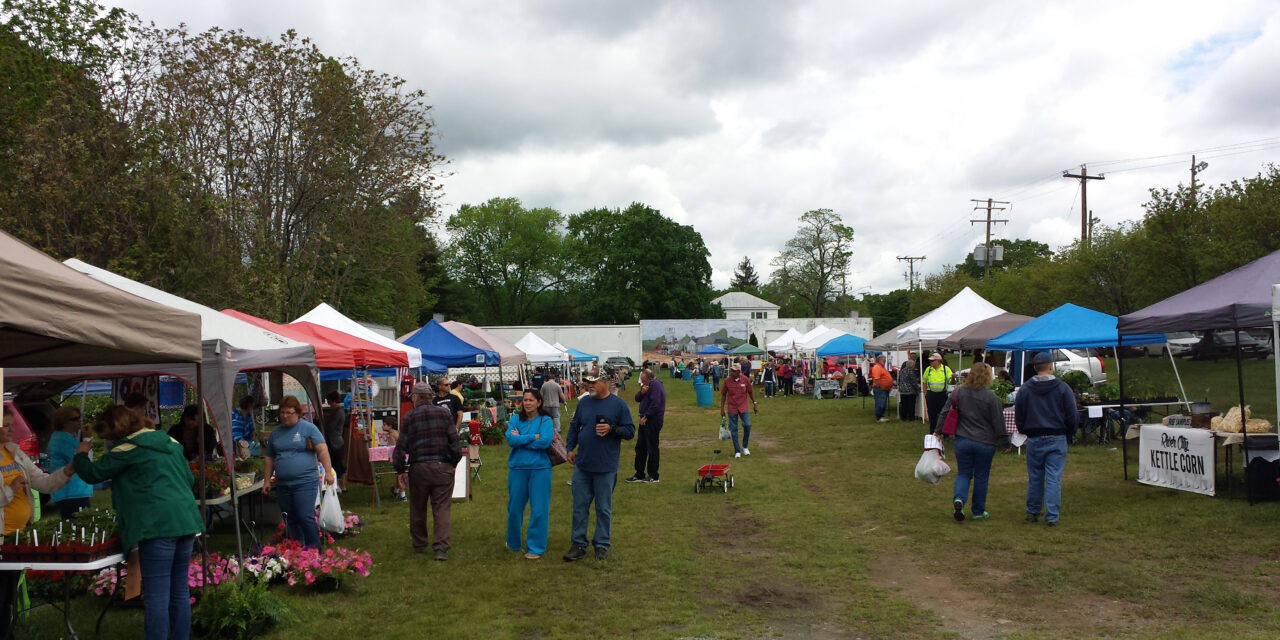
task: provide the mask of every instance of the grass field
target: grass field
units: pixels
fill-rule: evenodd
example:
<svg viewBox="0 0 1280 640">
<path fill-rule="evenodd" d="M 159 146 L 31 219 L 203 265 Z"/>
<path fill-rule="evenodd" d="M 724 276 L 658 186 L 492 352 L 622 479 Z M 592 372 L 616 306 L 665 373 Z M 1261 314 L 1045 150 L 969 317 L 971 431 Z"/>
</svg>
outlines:
<svg viewBox="0 0 1280 640">
<path fill-rule="evenodd" d="M 1280 636 L 1280 503 L 1251 506 L 1241 498 L 1213 498 L 1149 487 L 1122 479 L 1121 451 L 1102 445 L 1073 447 L 1068 456 L 1061 527 L 1024 523 L 1025 461 L 1016 455 L 996 456 L 989 498 L 990 521 L 955 523 L 950 516 L 951 475 L 936 487 L 912 478 L 924 428 L 914 423 L 873 424 L 870 399 L 761 398 L 748 458 L 732 461 L 736 487 L 728 492 L 693 493 L 695 470 L 722 444 L 715 439 L 718 410 L 696 408 L 690 384 L 664 378 L 671 401 L 663 434 L 662 483 L 655 485 L 618 484 L 614 501 L 613 547 L 608 562 L 563 563 L 559 557 L 569 546 L 569 467 L 556 468 L 551 517 L 551 547 L 545 558 L 533 562 L 505 549 L 505 447 L 484 447 L 485 465 L 472 502 L 453 506 L 453 550 L 447 564 L 410 554 L 405 503 L 372 509 L 367 487 L 348 493 L 345 506 L 366 516 L 368 527 L 346 543 L 373 551 L 373 575 L 326 594 L 276 587 L 295 607 L 302 622 L 266 638 L 1059 638 L 1063 637 L 1272 638 Z M 112 611 L 104 623 L 103 638 L 138 638 L 142 621 L 138 611 Z M 46 609 L 35 616 L 31 637 L 58 638 L 60 619 Z M 84 596 L 76 604 L 77 628 L 86 636 L 99 601 Z M 631 475 L 631 444 L 626 443 L 619 478 Z M 228 535 L 218 535 L 214 546 L 226 546 Z"/>
</svg>

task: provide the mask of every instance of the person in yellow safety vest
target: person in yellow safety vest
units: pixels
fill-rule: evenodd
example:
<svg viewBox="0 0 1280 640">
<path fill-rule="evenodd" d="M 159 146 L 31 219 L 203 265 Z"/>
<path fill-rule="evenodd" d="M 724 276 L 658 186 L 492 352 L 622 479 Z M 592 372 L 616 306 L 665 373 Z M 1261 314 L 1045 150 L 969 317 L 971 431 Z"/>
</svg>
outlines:
<svg viewBox="0 0 1280 640">
<path fill-rule="evenodd" d="M 930 366 L 924 369 L 922 375 L 922 385 L 925 391 L 925 401 L 930 429 L 930 433 L 936 432 L 939 414 L 947 399 L 947 386 L 954 376 L 953 371 L 944 364 L 942 357 L 939 353 L 935 352 L 930 355 Z"/>
</svg>

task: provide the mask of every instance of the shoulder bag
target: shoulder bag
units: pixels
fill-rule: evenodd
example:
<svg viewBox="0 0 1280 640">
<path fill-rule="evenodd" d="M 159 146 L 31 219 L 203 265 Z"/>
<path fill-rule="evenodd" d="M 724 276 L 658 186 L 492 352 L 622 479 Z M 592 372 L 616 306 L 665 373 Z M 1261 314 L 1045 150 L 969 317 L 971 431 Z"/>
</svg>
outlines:
<svg viewBox="0 0 1280 640">
<path fill-rule="evenodd" d="M 547 452 L 550 462 L 553 467 L 561 464 L 567 461 L 567 450 L 559 432 L 553 426 L 553 437 L 552 444 L 548 447 Z M 550 420 L 548 416 L 543 416 L 543 420 Z"/>
<path fill-rule="evenodd" d="M 952 394 L 950 409 L 946 415 L 940 432 L 945 435 L 955 435 L 957 430 L 960 413 L 958 406 L 958 388 Z"/>
</svg>

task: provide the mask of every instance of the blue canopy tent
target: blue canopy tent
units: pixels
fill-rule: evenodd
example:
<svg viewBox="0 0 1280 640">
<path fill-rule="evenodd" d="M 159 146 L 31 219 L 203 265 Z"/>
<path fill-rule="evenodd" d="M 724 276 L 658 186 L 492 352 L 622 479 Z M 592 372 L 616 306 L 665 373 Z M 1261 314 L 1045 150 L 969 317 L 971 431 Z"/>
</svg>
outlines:
<svg viewBox="0 0 1280 640">
<path fill-rule="evenodd" d="M 728 355 L 729 352 L 725 349 L 717 345 L 710 345 L 698 351 L 698 355 Z"/>
<path fill-rule="evenodd" d="M 423 368 L 429 371 L 442 372 L 451 366 L 500 366 L 500 357 L 497 352 L 474 346 L 450 332 L 434 319 L 420 329 L 401 340 L 403 344 L 417 348 L 422 352 Z"/>
<path fill-rule="evenodd" d="M 574 348 L 567 348 L 566 353 L 570 355 L 573 361 L 598 361 L 598 356 L 583 352 Z"/>
<path fill-rule="evenodd" d="M 829 341 L 816 350 L 817 356 L 822 357 L 856 355 L 864 353 L 864 347 L 867 340 L 856 336 L 846 334 L 833 339 Z"/>
<path fill-rule="evenodd" d="M 1067 303 L 1008 332 L 986 342 L 986 350 L 1036 351 L 1057 348 L 1116 347 L 1118 342 L 1117 317 L 1075 305 Z M 1126 335 L 1124 341 L 1126 345 L 1160 344 L 1167 341 L 1163 333 Z"/>
</svg>

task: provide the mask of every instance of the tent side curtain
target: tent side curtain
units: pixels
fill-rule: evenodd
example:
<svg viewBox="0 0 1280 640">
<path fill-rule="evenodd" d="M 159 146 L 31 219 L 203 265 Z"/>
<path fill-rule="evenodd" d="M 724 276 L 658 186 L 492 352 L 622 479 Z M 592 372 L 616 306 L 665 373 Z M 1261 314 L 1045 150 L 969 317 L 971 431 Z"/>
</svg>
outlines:
<svg viewBox="0 0 1280 640">
<path fill-rule="evenodd" d="M 496 366 L 500 361 L 499 354 L 480 345 L 473 345 L 451 332 L 434 319 L 402 340 L 404 344 L 419 349 L 423 356 L 425 368 L 428 360 L 438 367 L 483 365 Z"/>
<path fill-rule="evenodd" d="M 990 350 L 1030 350 L 1062 348 L 1113 347 L 1118 343 L 1117 320 L 1114 316 L 1068 303 L 987 342 L 986 348 Z M 1123 342 L 1127 345 L 1157 344 L 1165 342 L 1164 334 L 1141 334 L 1125 337 Z"/>
<path fill-rule="evenodd" d="M 1120 317 L 1118 323 L 1118 331 L 1125 336 L 1124 343 L 1131 344 L 1130 334 L 1180 331 L 1270 327 L 1273 320 L 1270 314 L 1272 309 L 1271 286 L 1280 282 L 1280 251 L 1276 251 L 1227 273 L 1193 287 L 1140 310 Z"/>
</svg>

